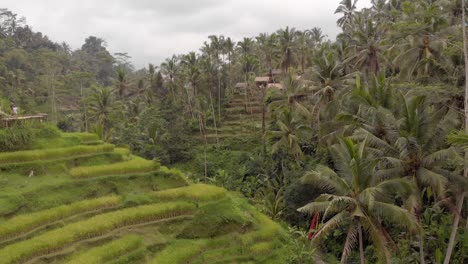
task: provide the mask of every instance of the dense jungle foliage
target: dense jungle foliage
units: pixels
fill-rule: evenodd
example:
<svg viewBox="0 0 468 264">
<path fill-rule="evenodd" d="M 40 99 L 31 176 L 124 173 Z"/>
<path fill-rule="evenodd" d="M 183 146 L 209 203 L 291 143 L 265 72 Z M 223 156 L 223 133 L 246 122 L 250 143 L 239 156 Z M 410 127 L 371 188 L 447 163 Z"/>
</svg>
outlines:
<svg viewBox="0 0 468 264">
<path fill-rule="evenodd" d="M 372 0 L 372 7 L 356 10 L 356 0 L 343 0 L 335 11 L 341 16 L 337 23 L 342 30 L 335 40 L 330 40 L 320 28 L 300 29 L 289 27 L 237 40 L 221 35 L 210 35 L 198 51 L 171 56 L 159 65 L 150 64 L 144 69 L 135 69 L 127 53 L 109 53 L 104 39 L 90 35 L 79 49 L 71 50 L 67 43 L 55 43 L 40 32 L 34 32 L 21 17 L 5 9 L 0 10 L 0 66 L 1 116 L 11 116 L 11 104 L 18 106 L 20 114 L 47 113 L 50 121 L 63 131 L 96 133 L 102 141 L 129 148 L 135 155 L 186 171 L 192 181 L 213 184 L 241 193 L 273 219 L 289 223 L 293 235 L 298 237 L 289 263 L 450 263 L 468 263 L 467 203 L 468 173 L 464 173 L 468 138 L 465 133 L 465 66 L 463 42 L 463 9 L 461 0 Z M 18 126 L 0 130 L 0 151 L 16 151 L 30 148 L 38 132 L 31 128 Z M 277 81 L 283 89 L 269 89 L 256 83 L 256 77 L 271 75 L 278 71 Z M 303 243 L 313 218 L 311 245 Z M 256 115 L 249 106 L 256 101 L 259 111 Z M 239 97 L 237 83 L 247 84 Z M 231 113 L 232 104 L 239 104 L 240 112 Z M 229 117 L 241 115 L 236 124 Z"/>
</svg>

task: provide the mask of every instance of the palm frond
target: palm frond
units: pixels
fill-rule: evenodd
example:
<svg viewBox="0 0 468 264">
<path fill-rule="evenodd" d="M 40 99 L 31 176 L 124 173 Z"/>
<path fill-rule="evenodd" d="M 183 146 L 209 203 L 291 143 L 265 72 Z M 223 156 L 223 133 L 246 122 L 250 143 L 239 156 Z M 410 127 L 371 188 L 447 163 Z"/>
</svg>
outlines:
<svg viewBox="0 0 468 264">
<path fill-rule="evenodd" d="M 421 167 L 417 170 L 416 175 L 417 179 L 424 185 L 427 186 L 431 186 L 432 190 L 439 196 L 442 196 L 446 189 L 445 188 L 447 184 L 447 178 L 442 175 L 430 170 L 423 167 Z"/>
<path fill-rule="evenodd" d="M 302 178 L 302 182 L 312 184 L 316 184 L 323 188 L 333 188 L 337 194 L 345 194 L 349 193 L 350 189 L 349 185 L 344 179 L 339 176 L 331 169 L 322 165 L 318 165 L 315 170 L 306 173 Z"/>
<path fill-rule="evenodd" d="M 418 232 L 419 228 L 418 222 L 415 216 L 407 210 L 392 204 L 375 201 L 370 205 L 370 210 L 377 216 L 381 218 L 385 222 L 390 223 L 397 226 L 405 228 L 412 232 Z"/>
</svg>

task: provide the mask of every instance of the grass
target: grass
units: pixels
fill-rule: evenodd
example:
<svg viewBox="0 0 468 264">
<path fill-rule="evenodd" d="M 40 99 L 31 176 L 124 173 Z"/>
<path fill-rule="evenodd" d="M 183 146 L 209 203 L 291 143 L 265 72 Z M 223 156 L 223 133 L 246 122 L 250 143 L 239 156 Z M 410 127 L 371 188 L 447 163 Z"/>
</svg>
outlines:
<svg viewBox="0 0 468 264">
<path fill-rule="evenodd" d="M 97 215 L 86 220 L 67 225 L 61 228 L 41 234 L 28 240 L 23 241 L 7 246 L 0 251 L 0 263 L 5 264 L 15 263 L 25 261 L 33 257 L 53 252 L 62 248 L 65 246 L 77 241 L 102 235 L 120 227 L 162 219 L 187 214 L 193 214 L 196 208 L 194 204 L 178 202 L 171 203 L 148 205 L 125 209 L 113 212 Z"/>
<path fill-rule="evenodd" d="M 140 193 L 149 194 L 154 191 L 180 187 L 188 185 L 185 179 L 176 174 L 165 172 L 157 171 L 149 173 L 128 175 L 120 176 L 109 176 L 70 181 L 62 177 L 54 178 L 53 176 L 30 178 L 36 182 L 30 184 L 28 188 L 11 187 L 3 189 L 0 196 L 0 215 L 7 214 L 12 212 L 19 213 L 26 213 L 33 212 L 59 206 L 77 201 L 114 194 L 124 197 L 133 193 Z M 21 177 L 14 177 L 19 179 Z"/>
<path fill-rule="evenodd" d="M 110 242 L 98 247 L 93 248 L 73 257 L 70 261 L 66 262 L 68 264 L 98 264 L 106 262 L 123 255 L 131 251 L 136 249 L 142 245 L 143 241 L 142 237 L 134 235 L 128 235 L 118 239 Z"/>
<path fill-rule="evenodd" d="M 89 142 L 94 142 L 99 141 L 99 138 L 97 134 L 91 133 L 85 133 L 76 132 L 72 133 L 64 133 L 63 132 L 62 137 L 67 138 L 77 138 L 82 143 L 80 144 L 85 144 Z"/>
<path fill-rule="evenodd" d="M 156 161 L 152 161 L 146 160 L 142 158 L 134 156 L 131 160 L 123 162 L 113 164 L 109 164 L 94 166 L 90 166 L 76 167 L 71 169 L 69 173 L 74 178 L 88 178 L 100 176 L 113 175 L 120 175 L 134 173 L 141 173 L 154 171 L 158 169 L 160 165 Z"/>
<path fill-rule="evenodd" d="M 65 218 L 70 216 L 89 211 L 116 206 L 121 203 L 121 198 L 117 196 L 108 196 L 90 200 L 86 200 L 41 211 L 34 213 L 16 216 L 4 222 L 0 223 L 0 239 L 6 239 L 11 237 L 31 230 L 39 226 Z"/>
<path fill-rule="evenodd" d="M 242 232 L 246 232 L 252 229 L 254 219 L 252 217 L 248 217 L 245 213 L 245 207 L 241 204 L 237 204 L 231 197 L 217 201 L 211 202 L 201 205 L 199 210 L 188 226 L 184 228 L 177 238 L 186 238 L 190 239 L 199 238 L 209 238 Z M 208 225 L 205 223 L 211 223 Z M 198 228 L 193 228 L 195 226 Z"/>
<path fill-rule="evenodd" d="M 198 201 L 207 201 L 220 199 L 226 196 L 226 190 L 222 188 L 211 185 L 201 184 L 195 184 L 184 187 L 177 188 L 156 192 L 151 194 L 152 198 L 163 200 L 169 200 L 186 199 Z"/>
<path fill-rule="evenodd" d="M 178 264 L 189 263 L 188 261 L 193 257 L 202 252 L 202 251 L 207 244 L 207 240 L 177 240 L 157 254 L 155 258 L 149 263 L 154 264 Z"/>
<path fill-rule="evenodd" d="M 257 231 L 248 233 L 241 236 L 241 240 L 244 245 L 251 245 L 255 243 L 260 241 L 271 240 L 275 238 L 283 238 L 285 234 L 284 235 L 284 231 L 279 224 L 275 222 L 266 216 L 258 212 L 259 211 L 250 210 L 250 212 L 257 221 L 257 226 L 261 227 Z"/>
<path fill-rule="evenodd" d="M 128 149 L 105 144 L 92 134 L 78 133 L 65 134 L 51 129 L 42 129 L 30 146 L 37 149 L 0 154 L 0 217 L 7 219 L 0 223 L 0 263 L 95 263 L 121 264 L 132 263 L 246 263 L 284 263 L 284 231 L 281 226 L 260 213 L 244 199 L 219 187 L 203 184 L 188 185 L 186 175 L 179 170 L 161 166 L 156 162 L 133 156 Z M 213 170 L 220 168 L 237 168 L 248 155 L 248 151 L 231 151 L 242 140 L 242 148 L 252 147 L 253 139 L 236 138 L 223 141 L 222 151 L 210 150 Z M 225 126 L 220 131 L 231 131 L 233 127 Z M 27 177 L 32 169 L 35 173 L 33 177 Z M 187 169 L 193 173 L 196 166 Z"/>
<path fill-rule="evenodd" d="M 60 159 L 66 157 L 84 155 L 93 153 L 112 152 L 114 149 L 114 145 L 108 144 L 92 146 L 76 146 L 64 148 L 60 148 L 39 150 L 32 150 L 12 152 L 0 153 L 0 164 L 13 163 L 27 162 L 43 160 Z"/>
<path fill-rule="evenodd" d="M 65 157 L 59 160 L 44 160 L 32 161 L 17 163 L 0 164 L 0 170 L 10 173 L 17 173 L 26 176 L 32 171 L 34 171 L 34 176 L 50 174 L 56 175 L 61 173 L 65 174 L 68 173 L 68 168 L 76 166 L 87 166 L 119 162 L 124 160 L 125 156 L 122 154 L 115 152 L 103 152 L 101 153 L 93 153 L 84 155 Z"/>
</svg>

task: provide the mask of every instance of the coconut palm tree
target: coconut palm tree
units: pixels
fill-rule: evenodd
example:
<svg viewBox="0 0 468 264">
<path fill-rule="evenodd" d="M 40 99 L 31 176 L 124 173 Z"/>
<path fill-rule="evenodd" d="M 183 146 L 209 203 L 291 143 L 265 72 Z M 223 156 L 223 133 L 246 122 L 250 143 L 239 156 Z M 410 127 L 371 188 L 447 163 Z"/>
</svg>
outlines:
<svg viewBox="0 0 468 264">
<path fill-rule="evenodd" d="M 280 58 L 280 66 L 284 73 L 288 72 L 290 67 L 294 64 L 296 59 L 295 56 L 296 42 L 295 44 L 296 36 L 296 29 L 287 27 L 285 29 L 281 29 L 277 32 L 278 38 L 279 43 L 278 43 Z"/>
<path fill-rule="evenodd" d="M 232 55 L 234 51 L 235 44 L 229 36 L 224 42 L 224 51 L 226 55 L 227 53 L 227 58 L 229 65 L 232 63 Z"/>
<path fill-rule="evenodd" d="M 280 152 L 286 153 L 296 159 L 301 159 L 303 156 L 301 145 L 307 137 L 308 133 L 311 129 L 305 124 L 303 116 L 299 112 L 294 109 L 290 108 L 285 108 L 280 110 L 275 113 L 276 118 L 275 125 L 273 130 L 269 131 L 269 137 L 273 143 L 272 148 L 272 154 L 276 154 Z"/>
<path fill-rule="evenodd" d="M 398 176 L 411 179 L 416 187 L 415 192 L 407 202 L 408 209 L 413 212 L 419 221 L 423 205 L 423 198 L 430 192 L 435 199 L 443 199 L 446 194 L 446 187 L 449 181 L 459 178 L 456 173 L 444 167 L 443 160 L 455 160 L 460 159 L 454 148 L 446 146 L 445 138 L 460 125 L 460 121 L 457 113 L 443 108 L 435 110 L 429 107 L 424 96 L 417 96 L 408 98 L 401 94 L 398 101 L 402 102 L 402 107 L 396 111 L 397 121 L 398 126 L 392 131 L 398 131 L 398 135 L 393 135 L 381 138 L 371 129 L 362 128 L 355 131 L 353 138 L 357 140 L 367 140 L 369 146 L 378 152 L 381 157 L 378 174 L 384 177 Z M 424 234 L 420 233 L 420 262 L 424 264 Z"/>
<path fill-rule="evenodd" d="M 129 88 L 130 85 L 126 72 L 121 68 L 116 69 L 117 77 L 114 83 L 115 90 L 116 90 L 118 95 L 121 100 L 127 95 Z"/>
<path fill-rule="evenodd" d="M 445 29 L 448 23 L 445 15 L 436 1 L 421 1 L 415 1 L 413 8 L 402 10 L 408 10 L 403 12 L 403 19 L 395 25 L 399 30 L 392 31 L 392 40 L 399 41 L 399 45 L 395 45 L 399 53 L 394 60 L 394 64 L 400 66 L 401 76 L 407 79 L 414 76 L 425 79 L 446 73 L 446 69 L 450 64 L 447 59 L 442 53 L 447 45 L 446 31 L 442 29 Z"/>
<path fill-rule="evenodd" d="M 169 77 L 169 81 L 174 81 L 175 76 L 176 78 L 177 66 L 178 60 L 176 56 L 172 56 L 172 57 L 165 60 L 166 61 L 162 63 L 160 67 L 163 74 Z"/>
<path fill-rule="evenodd" d="M 343 138 L 331 149 L 334 159 L 334 169 L 320 165 L 303 176 L 302 182 L 321 186 L 325 192 L 315 200 L 297 210 L 311 214 L 318 212 L 323 213 L 323 223 L 319 227 L 312 240 L 313 245 L 317 246 L 329 233 L 337 228 L 347 229 L 347 234 L 340 263 L 345 263 L 357 243 L 359 247 L 361 264 L 365 264 L 364 245 L 364 236 L 367 235 L 374 248 L 380 263 L 391 263 L 391 249 L 395 246 L 386 228 L 390 225 L 403 228 L 413 232 L 419 229 L 416 219 L 409 211 L 398 206 L 394 200 L 395 194 L 405 198 L 411 191 L 411 183 L 407 179 L 397 178 L 385 178 L 376 173 L 377 158 L 367 148 L 366 141 L 357 144 L 348 138 Z"/>
<path fill-rule="evenodd" d="M 277 53 L 278 45 L 276 44 L 278 44 L 277 40 L 278 40 L 277 36 L 274 32 L 273 34 L 261 33 L 260 35 L 256 37 L 257 43 L 261 53 L 263 54 L 262 58 L 264 62 L 264 69 L 269 70 L 273 69 L 273 62 Z"/>
<path fill-rule="evenodd" d="M 385 25 L 381 23 L 376 24 L 367 11 L 355 16 L 353 20 L 354 22 L 355 28 L 350 36 L 349 43 L 347 50 L 348 56 L 347 60 L 353 64 L 355 69 L 364 72 L 367 76 L 371 74 L 377 74 L 380 70 L 380 64 L 385 61 L 385 57 L 383 55 L 383 51 L 385 48 L 382 43 L 383 37 L 383 33 Z"/>
<path fill-rule="evenodd" d="M 237 44 L 237 48 L 242 56 L 245 57 L 252 54 L 254 45 L 254 42 L 252 38 L 248 38 L 244 37 L 243 40 L 238 42 Z"/>
<path fill-rule="evenodd" d="M 304 73 L 309 59 L 309 57 L 311 54 L 311 47 L 313 47 L 313 44 L 309 34 L 307 31 L 297 31 L 296 34 L 296 41 L 298 58 L 301 71 L 301 73 Z"/>
<path fill-rule="evenodd" d="M 327 36 L 325 35 L 323 35 L 323 33 L 321 29 L 317 27 L 315 27 L 311 29 L 306 31 L 309 35 L 314 45 L 314 47 L 318 45 L 322 44 L 322 43 Z"/>
<path fill-rule="evenodd" d="M 90 112 L 90 118 L 95 120 L 102 129 L 102 134 L 99 136 L 103 139 L 105 139 L 107 135 L 109 127 L 109 117 L 113 109 L 113 89 L 105 87 L 93 87 L 93 91 L 91 95 L 88 99 L 88 103 L 89 107 L 88 108 Z"/>
<path fill-rule="evenodd" d="M 356 10 L 356 4 L 358 0 L 341 0 L 340 4 L 336 10 L 335 9 L 335 14 L 339 14 L 337 13 L 343 14 L 343 16 L 337 20 L 337 25 L 343 29 L 345 32 L 347 28 L 352 22 L 352 18 Z"/>
</svg>

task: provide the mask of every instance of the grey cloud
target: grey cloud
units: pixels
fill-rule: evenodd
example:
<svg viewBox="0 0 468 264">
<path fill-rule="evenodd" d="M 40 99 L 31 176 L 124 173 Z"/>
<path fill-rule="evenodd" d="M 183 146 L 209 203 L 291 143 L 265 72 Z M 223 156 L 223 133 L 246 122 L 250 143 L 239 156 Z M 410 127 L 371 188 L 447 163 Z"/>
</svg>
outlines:
<svg viewBox="0 0 468 264">
<path fill-rule="evenodd" d="M 112 52 L 126 52 L 133 57 L 134 64 L 138 67 L 146 66 L 150 62 L 158 64 L 173 54 L 179 54 L 198 50 L 209 34 L 220 34 L 233 37 L 236 41 L 245 36 L 252 37 L 262 32 L 272 32 L 280 28 L 288 26 L 300 29 L 309 29 L 315 26 L 320 27 L 330 38 L 334 38 L 338 32 L 336 25 L 337 16 L 333 14 L 340 0 L 202 0 L 195 1 L 175 0 L 103 0 L 99 1 L 91 0 L 70 1 L 50 0 L 39 1 L 25 0 L 2 0 L 3 6 L 27 18 L 28 22 L 35 30 L 43 32 L 53 40 L 59 42 L 65 41 L 75 48 L 80 48 L 86 37 L 92 35 L 104 38 L 108 43 L 108 49 Z M 369 6 L 370 0 L 359 0 L 360 7 Z"/>
</svg>

